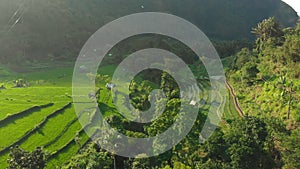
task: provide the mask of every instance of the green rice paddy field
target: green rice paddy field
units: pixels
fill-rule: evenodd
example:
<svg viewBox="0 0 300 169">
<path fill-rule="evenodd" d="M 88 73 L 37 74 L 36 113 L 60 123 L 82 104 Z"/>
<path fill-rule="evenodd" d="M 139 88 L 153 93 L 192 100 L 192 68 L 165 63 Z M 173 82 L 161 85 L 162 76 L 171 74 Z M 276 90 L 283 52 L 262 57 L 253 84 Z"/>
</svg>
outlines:
<svg viewBox="0 0 300 169">
<path fill-rule="evenodd" d="M 5 89 L 0 90 L 0 168 L 5 168 L 8 166 L 7 161 L 9 153 L 9 148 L 17 145 L 29 152 L 41 145 L 49 155 L 47 163 L 47 168 L 55 168 L 64 164 L 81 149 L 82 145 L 89 141 L 89 137 L 85 133 L 81 124 L 79 123 L 78 118 L 82 118 L 87 121 L 91 121 L 90 116 L 84 113 L 78 117 L 74 110 L 74 106 L 72 102 L 72 87 L 71 89 L 72 68 L 63 68 L 53 70 L 41 71 L 33 73 L 19 74 L 4 70 L 5 74 L 0 74 L 0 85 L 4 84 Z M 13 80 L 20 78 L 26 79 L 30 83 L 30 87 L 22 88 L 13 88 Z M 110 74 L 114 68 L 113 66 L 108 66 L 98 71 L 104 74 Z M 235 114 L 231 104 L 226 104 L 227 109 L 230 110 L 225 116 L 226 118 Z M 103 115 L 118 114 L 117 109 L 108 109 Z M 105 98 L 110 93 L 108 91 L 100 93 L 100 97 Z M 102 101 L 111 108 L 112 106 L 111 99 Z"/>
<path fill-rule="evenodd" d="M 82 127 L 77 118 L 81 118 L 89 120 L 90 117 L 84 113 L 78 117 L 74 110 L 71 94 L 72 92 L 71 86 L 72 68 L 65 68 L 48 71 L 42 71 L 35 73 L 18 74 L 5 72 L 5 76 L 0 74 L 0 84 L 4 84 L 6 89 L 0 90 L 0 168 L 6 168 L 9 151 L 10 147 L 18 145 L 27 151 L 31 151 L 40 146 L 44 147 L 49 155 L 47 164 L 47 168 L 54 168 L 63 164 L 80 150 L 81 146 L 85 144 L 89 139 L 82 129 Z M 19 78 L 26 79 L 31 87 L 19 88 L 15 88 L 12 81 Z"/>
</svg>

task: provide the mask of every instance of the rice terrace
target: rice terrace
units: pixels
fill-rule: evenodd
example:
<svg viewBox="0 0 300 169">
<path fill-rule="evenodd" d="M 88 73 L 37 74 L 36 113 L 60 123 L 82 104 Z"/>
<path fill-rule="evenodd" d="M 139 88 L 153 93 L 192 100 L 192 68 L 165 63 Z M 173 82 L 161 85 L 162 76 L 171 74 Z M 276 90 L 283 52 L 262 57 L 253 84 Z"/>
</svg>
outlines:
<svg viewBox="0 0 300 169">
<path fill-rule="evenodd" d="M 228 0 L 224 1 L 218 0 L 92 0 L 88 1 L 76 0 L 0 0 L 0 169 L 232 169 L 300 169 L 300 26 L 299 9 L 300 3 L 296 0 Z"/>
<path fill-rule="evenodd" d="M 1 77 L 6 80 L 0 81 L 3 87 L 0 91 L 1 108 L 0 121 L 0 130 L 1 135 L 0 140 L 1 144 L 0 151 L 0 167 L 7 167 L 7 163 L 10 147 L 18 146 L 28 151 L 32 151 L 38 147 L 43 147 L 47 154 L 47 168 L 53 168 L 67 162 L 73 156 L 89 141 L 89 138 L 83 130 L 83 126 L 79 123 L 78 118 L 84 119 L 88 121 L 93 121 L 85 112 L 79 118 L 74 111 L 72 100 L 72 91 L 71 84 L 72 68 L 60 68 L 56 70 L 42 70 L 36 73 L 27 73 L 21 75 L 17 73 L 9 71 L 3 67 L 1 69 Z M 101 91 L 100 102 L 108 106 L 103 107 L 99 107 L 105 112 L 105 116 L 118 115 L 118 111 L 114 108 L 108 107 L 114 107 L 111 96 L 111 91 L 106 89 L 106 80 L 100 83 Z M 114 70 L 115 66 L 107 66 L 98 71 L 104 75 L 111 74 Z M 24 81 L 22 85 L 16 88 L 17 81 Z M 228 109 L 231 109 L 233 115 L 237 115 L 234 109 L 228 105 Z M 122 100 L 122 94 L 119 94 L 117 99 Z M 24 79 L 11 80 L 17 77 L 22 77 Z M 156 85 L 149 82 L 151 87 Z"/>
</svg>

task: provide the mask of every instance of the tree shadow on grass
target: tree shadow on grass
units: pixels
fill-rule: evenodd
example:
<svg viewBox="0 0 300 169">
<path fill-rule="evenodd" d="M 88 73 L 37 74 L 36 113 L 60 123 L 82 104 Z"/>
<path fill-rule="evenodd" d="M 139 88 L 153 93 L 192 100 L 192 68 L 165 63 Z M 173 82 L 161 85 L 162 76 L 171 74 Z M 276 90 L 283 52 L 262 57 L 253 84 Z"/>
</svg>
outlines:
<svg viewBox="0 0 300 169">
<path fill-rule="evenodd" d="M 29 109 L 16 114 L 11 115 L 0 121 L 0 128 L 1 128 L 13 123 L 14 124 L 16 124 L 16 121 L 19 119 L 21 119 L 30 115 L 34 113 L 39 112 L 44 108 L 45 108 L 47 107 L 42 107 L 36 106 L 34 107 L 33 107 Z"/>
<path fill-rule="evenodd" d="M 99 107 L 100 111 L 104 117 L 105 116 L 112 115 L 112 114 L 114 115 L 118 115 L 118 112 L 116 108 L 106 105 L 108 104 L 103 103 L 99 103 Z"/>
</svg>

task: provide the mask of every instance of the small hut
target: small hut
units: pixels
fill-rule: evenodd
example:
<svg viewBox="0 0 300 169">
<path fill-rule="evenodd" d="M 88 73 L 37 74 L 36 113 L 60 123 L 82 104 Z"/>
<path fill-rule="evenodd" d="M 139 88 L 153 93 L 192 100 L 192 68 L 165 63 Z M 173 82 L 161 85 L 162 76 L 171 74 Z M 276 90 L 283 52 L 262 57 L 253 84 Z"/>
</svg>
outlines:
<svg viewBox="0 0 300 169">
<path fill-rule="evenodd" d="M 116 85 L 112 83 L 107 83 L 106 86 L 107 89 L 111 90 L 116 87 Z"/>
</svg>

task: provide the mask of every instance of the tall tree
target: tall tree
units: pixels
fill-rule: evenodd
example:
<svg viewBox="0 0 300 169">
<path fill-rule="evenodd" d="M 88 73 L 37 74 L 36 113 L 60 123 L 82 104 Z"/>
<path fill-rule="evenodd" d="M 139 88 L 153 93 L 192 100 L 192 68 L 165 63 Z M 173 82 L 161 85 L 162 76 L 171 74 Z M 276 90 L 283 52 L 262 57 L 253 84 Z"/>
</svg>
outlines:
<svg viewBox="0 0 300 169">
<path fill-rule="evenodd" d="M 237 119 L 232 122 L 229 127 L 221 130 L 217 130 L 204 146 L 207 154 L 204 158 L 204 162 L 198 166 L 209 168 L 241 168 L 245 169 L 260 168 L 271 168 L 275 165 L 271 155 L 271 150 L 272 146 L 266 148 L 266 145 L 273 145 L 269 144 L 267 124 L 262 120 L 255 117 L 245 117 L 245 119 Z"/>
<path fill-rule="evenodd" d="M 80 168 L 97 169 L 101 168 L 102 169 L 110 169 L 112 166 L 113 161 L 111 157 L 108 153 L 101 150 L 99 146 L 95 143 L 90 143 L 83 151 L 71 158 L 68 164 L 63 167 L 65 169 L 69 169 Z"/>
<path fill-rule="evenodd" d="M 267 42 L 272 42 L 276 44 L 278 44 L 282 43 L 284 34 L 280 25 L 278 21 L 273 17 L 271 17 L 271 18 L 263 20 L 262 22 L 257 25 L 257 27 L 253 28 L 252 34 L 253 33 L 259 38 L 256 40 L 257 50 L 260 51 L 263 49 Z"/>
</svg>

